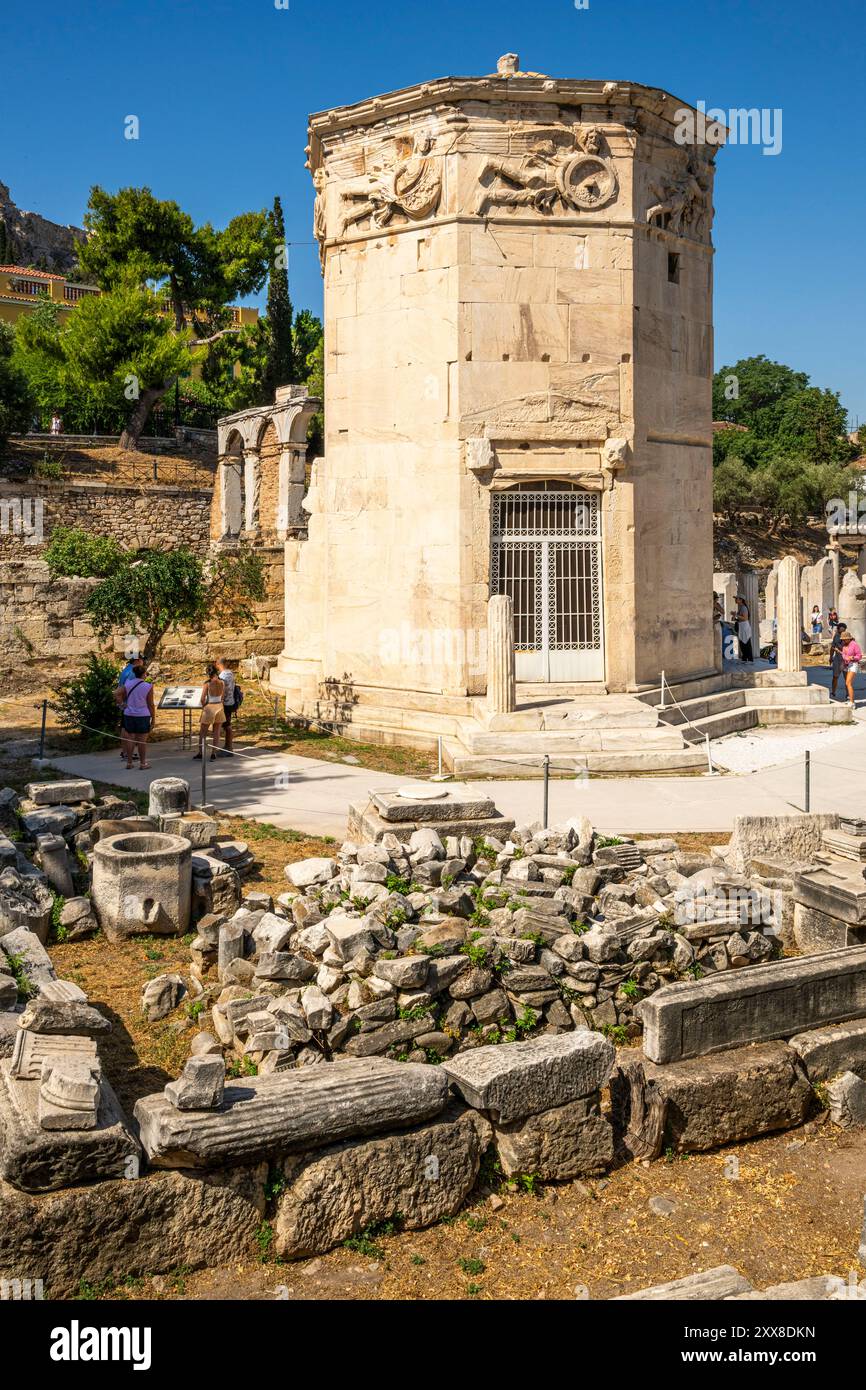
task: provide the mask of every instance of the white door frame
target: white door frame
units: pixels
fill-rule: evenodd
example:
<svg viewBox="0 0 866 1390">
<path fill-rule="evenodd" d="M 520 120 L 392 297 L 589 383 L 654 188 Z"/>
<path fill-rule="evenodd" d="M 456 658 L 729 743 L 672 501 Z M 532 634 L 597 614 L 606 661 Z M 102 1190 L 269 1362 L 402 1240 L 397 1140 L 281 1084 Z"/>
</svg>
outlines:
<svg viewBox="0 0 866 1390">
<path fill-rule="evenodd" d="M 597 683 L 605 679 L 602 566 L 601 500 L 598 493 L 570 489 L 560 483 L 493 493 L 491 509 L 491 593 L 510 592 L 515 601 L 515 662 L 517 681 L 524 683 Z M 560 568 L 570 571 L 557 577 L 553 561 L 560 551 L 572 557 L 571 563 Z M 558 604 L 567 600 L 568 611 L 558 612 Z"/>
</svg>

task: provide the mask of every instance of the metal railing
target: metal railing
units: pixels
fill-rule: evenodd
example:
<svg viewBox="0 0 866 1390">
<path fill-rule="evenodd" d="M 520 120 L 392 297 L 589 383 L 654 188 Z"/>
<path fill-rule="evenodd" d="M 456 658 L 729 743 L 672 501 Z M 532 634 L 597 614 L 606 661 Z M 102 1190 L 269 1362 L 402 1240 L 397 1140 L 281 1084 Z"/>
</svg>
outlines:
<svg viewBox="0 0 866 1390">
<path fill-rule="evenodd" d="M 666 680 L 665 670 L 660 672 L 660 701 L 657 710 L 661 713 L 666 712 L 665 697 L 666 688 L 671 700 L 686 723 L 699 738 L 703 737 L 705 743 L 709 774 L 713 776 L 716 772 L 713 763 L 711 753 L 709 732 L 700 730 L 692 721 L 675 696 L 670 685 Z"/>
</svg>

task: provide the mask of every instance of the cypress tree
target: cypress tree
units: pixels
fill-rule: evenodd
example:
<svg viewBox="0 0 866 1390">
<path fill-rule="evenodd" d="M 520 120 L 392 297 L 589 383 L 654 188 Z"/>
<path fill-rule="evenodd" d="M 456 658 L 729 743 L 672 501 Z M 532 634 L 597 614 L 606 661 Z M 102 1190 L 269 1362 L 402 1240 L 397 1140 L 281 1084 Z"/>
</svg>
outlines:
<svg viewBox="0 0 866 1390">
<path fill-rule="evenodd" d="M 267 350 L 262 385 L 265 402 L 272 402 L 276 388 L 292 382 L 294 369 L 292 324 L 293 312 L 289 294 L 284 218 L 280 198 L 276 196 L 271 217 L 274 245 L 273 259 L 269 277 L 266 314 L 267 318 Z"/>
</svg>

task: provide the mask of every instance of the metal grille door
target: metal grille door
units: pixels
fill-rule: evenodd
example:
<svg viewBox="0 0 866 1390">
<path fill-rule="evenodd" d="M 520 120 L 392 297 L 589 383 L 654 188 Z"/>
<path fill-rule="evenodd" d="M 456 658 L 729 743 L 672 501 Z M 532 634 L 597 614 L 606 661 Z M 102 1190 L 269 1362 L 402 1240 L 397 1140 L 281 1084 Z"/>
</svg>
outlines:
<svg viewBox="0 0 866 1390">
<path fill-rule="evenodd" d="M 491 592 L 510 594 L 514 607 L 516 675 L 521 682 L 568 682 L 604 680 L 601 578 L 601 541 L 599 499 L 596 494 L 535 489 L 493 495 L 493 546 Z"/>
</svg>

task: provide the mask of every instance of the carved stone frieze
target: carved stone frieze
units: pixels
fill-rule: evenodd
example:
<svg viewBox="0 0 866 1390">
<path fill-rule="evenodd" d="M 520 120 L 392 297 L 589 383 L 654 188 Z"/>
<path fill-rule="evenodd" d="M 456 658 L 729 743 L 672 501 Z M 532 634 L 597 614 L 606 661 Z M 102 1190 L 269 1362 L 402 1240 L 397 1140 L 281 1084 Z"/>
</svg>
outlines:
<svg viewBox="0 0 866 1390">
<path fill-rule="evenodd" d="M 389 170 L 383 170 L 367 176 L 354 188 L 349 188 L 341 194 L 344 210 L 341 229 L 343 234 L 351 227 L 368 220 L 372 228 L 385 228 L 395 216 L 402 216 L 411 222 L 423 221 L 434 213 L 439 205 L 442 189 L 441 162 L 431 154 L 433 142 L 430 135 L 425 132 L 416 136 L 411 157 L 398 162 Z"/>
<path fill-rule="evenodd" d="M 582 212 L 593 211 L 609 204 L 617 197 L 619 186 L 613 162 L 605 151 L 603 136 L 596 127 L 589 127 L 573 136 L 571 149 L 556 157 L 536 152 L 522 159 L 487 159 L 478 174 L 481 185 L 474 210 L 478 216 L 485 216 L 491 207 L 508 208 L 528 207 L 545 215 L 564 210 Z"/>
<path fill-rule="evenodd" d="M 649 185 L 649 195 L 652 200 L 644 215 L 647 224 L 678 236 L 689 237 L 702 241 L 708 239 L 713 210 L 711 204 L 711 183 L 706 173 L 699 169 L 692 156 L 683 151 L 681 155 L 682 163 L 680 171 L 652 180 Z"/>
</svg>

